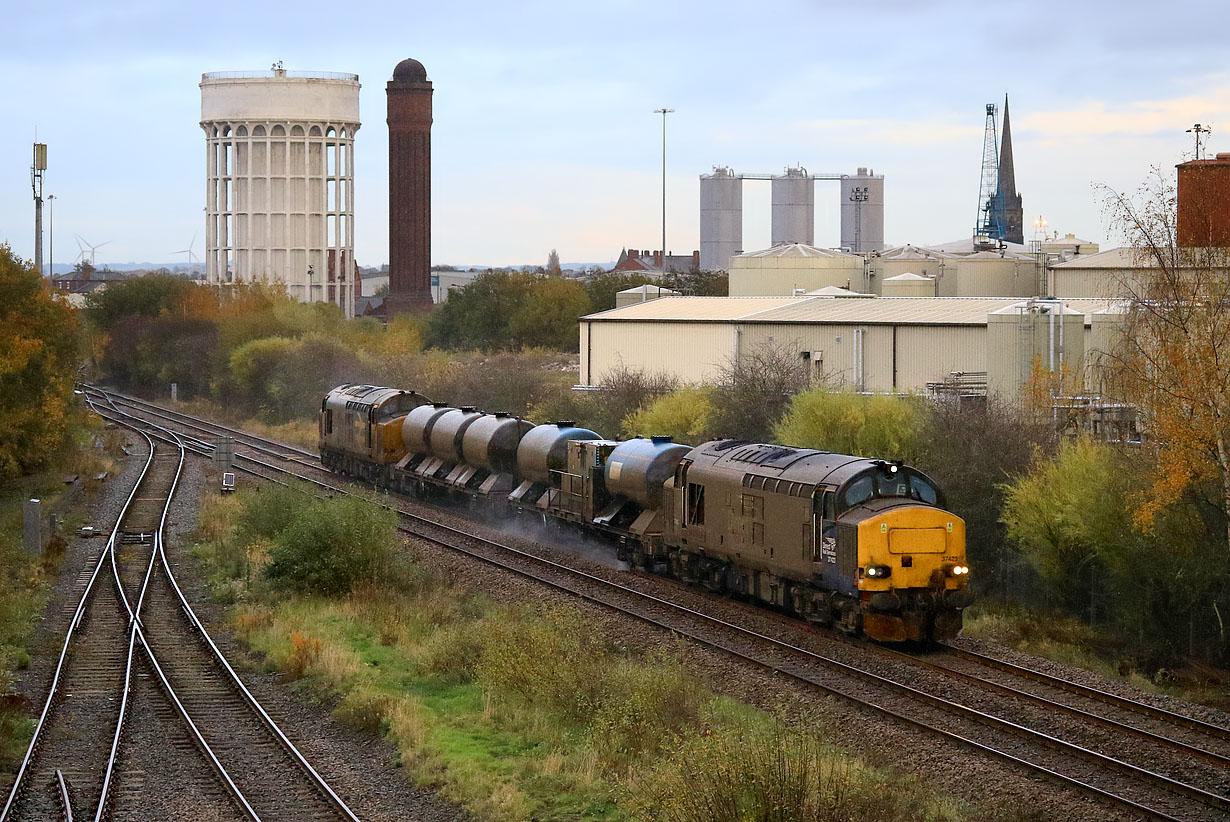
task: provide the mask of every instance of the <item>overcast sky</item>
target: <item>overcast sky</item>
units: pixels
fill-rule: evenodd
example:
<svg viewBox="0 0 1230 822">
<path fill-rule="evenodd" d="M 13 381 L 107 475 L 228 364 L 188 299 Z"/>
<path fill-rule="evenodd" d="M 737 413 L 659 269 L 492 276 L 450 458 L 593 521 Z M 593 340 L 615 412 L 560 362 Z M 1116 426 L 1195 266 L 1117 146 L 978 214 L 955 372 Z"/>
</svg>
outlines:
<svg viewBox="0 0 1230 822">
<path fill-rule="evenodd" d="M 1027 2 L 820 2 L 412 2 L 178 2 L 167 0 L 6 4 L 0 182 L 0 235 L 22 256 L 33 257 L 30 145 L 37 139 L 50 145 L 46 192 L 55 195 L 56 260 L 69 263 L 78 251 L 74 234 L 99 244 L 98 262 L 167 261 L 197 233 L 197 254 L 202 253 L 205 143 L 200 126 L 200 74 L 211 71 L 266 69 L 277 59 L 288 69 L 355 72 L 360 76 L 362 127 L 356 138 L 356 253 L 363 266 L 387 262 L 387 137 L 384 86 L 398 60 L 415 56 L 435 83 L 433 145 L 433 262 L 463 264 L 543 263 L 554 246 L 564 261 L 612 261 L 622 247 L 655 248 L 660 244 L 661 119 L 652 109 L 668 106 L 668 247 L 679 254 L 698 247 L 698 175 L 721 163 L 742 172 L 775 172 L 799 162 L 811 171 L 851 172 L 864 165 L 886 175 L 886 240 L 928 244 L 969 236 L 976 211 L 985 103 L 1010 95 L 1017 182 L 1024 199 L 1026 226 L 1042 214 L 1052 228 L 1104 243 L 1109 239 L 1094 183 L 1132 190 L 1155 164 L 1169 167 L 1192 153 L 1189 129 L 1194 122 L 1213 124 L 1212 151 L 1230 151 L 1230 50 L 1225 39 L 1225 0 Z M 744 249 L 769 245 L 769 183 L 746 183 Z M 817 244 L 839 243 L 836 183 L 817 183 Z"/>
</svg>

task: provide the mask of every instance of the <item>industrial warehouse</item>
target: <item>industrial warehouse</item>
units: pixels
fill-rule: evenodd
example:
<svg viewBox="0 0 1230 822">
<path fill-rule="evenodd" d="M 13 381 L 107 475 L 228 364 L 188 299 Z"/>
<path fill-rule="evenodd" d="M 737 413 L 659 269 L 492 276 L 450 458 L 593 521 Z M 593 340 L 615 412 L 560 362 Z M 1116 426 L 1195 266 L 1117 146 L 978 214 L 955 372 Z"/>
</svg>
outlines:
<svg viewBox="0 0 1230 822">
<path fill-rule="evenodd" d="M 1076 372 L 1094 365 L 1113 339 L 1117 310 L 1105 300 L 1090 299 L 884 297 L 832 296 L 708 298 L 702 297 L 666 297 L 593 314 L 581 319 L 580 385 L 596 386 L 605 374 L 620 367 L 665 373 L 685 383 L 711 383 L 733 362 L 757 347 L 783 347 L 809 363 L 814 383 L 845 384 L 858 391 L 900 393 L 925 391 L 961 375 L 984 375 L 987 391 L 1012 395 L 1029 379 L 1035 361 L 1052 370 L 1063 368 Z"/>
</svg>

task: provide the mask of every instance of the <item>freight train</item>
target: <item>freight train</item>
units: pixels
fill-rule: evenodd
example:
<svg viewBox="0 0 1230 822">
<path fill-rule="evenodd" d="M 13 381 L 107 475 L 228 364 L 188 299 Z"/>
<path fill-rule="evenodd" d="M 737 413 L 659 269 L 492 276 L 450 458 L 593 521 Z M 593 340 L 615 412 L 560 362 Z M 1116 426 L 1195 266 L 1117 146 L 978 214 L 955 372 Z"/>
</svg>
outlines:
<svg viewBox="0 0 1230 822">
<path fill-rule="evenodd" d="M 431 402 L 413 391 L 349 383 L 333 389 L 322 399 L 319 423 L 321 461 L 328 468 L 402 493 L 479 500 L 487 505 L 574 526 L 609 540 L 622 560 L 641 569 L 669 575 L 708 591 L 745 597 L 823 625 L 886 642 L 944 640 L 960 632 L 963 609 L 970 604 L 963 519 L 946 510 L 942 491 L 922 473 L 899 462 L 729 439 L 688 446 L 662 436 L 615 441 L 566 421 L 537 426 L 517 416 Z"/>
</svg>

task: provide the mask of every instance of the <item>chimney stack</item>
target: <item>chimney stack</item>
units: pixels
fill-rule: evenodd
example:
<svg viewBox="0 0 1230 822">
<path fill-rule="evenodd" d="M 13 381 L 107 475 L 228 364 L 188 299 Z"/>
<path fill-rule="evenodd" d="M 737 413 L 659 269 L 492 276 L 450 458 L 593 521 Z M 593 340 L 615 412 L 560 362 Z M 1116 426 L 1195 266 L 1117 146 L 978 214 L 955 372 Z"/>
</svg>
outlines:
<svg viewBox="0 0 1230 822">
<path fill-rule="evenodd" d="M 431 251 L 431 218 L 430 214 L 432 97 L 433 88 L 421 63 L 412 58 L 399 63 L 386 87 L 389 135 L 389 291 L 385 304 L 387 317 L 410 310 L 430 309 L 433 304 L 430 285 Z"/>
<path fill-rule="evenodd" d="M 1177 165 L 1178 192 L 1177 237 L 1180 247 L 1230 247 L 1230 153 L 1218 153 L 1214 159 L 1195 160 Z"/>
</svg>

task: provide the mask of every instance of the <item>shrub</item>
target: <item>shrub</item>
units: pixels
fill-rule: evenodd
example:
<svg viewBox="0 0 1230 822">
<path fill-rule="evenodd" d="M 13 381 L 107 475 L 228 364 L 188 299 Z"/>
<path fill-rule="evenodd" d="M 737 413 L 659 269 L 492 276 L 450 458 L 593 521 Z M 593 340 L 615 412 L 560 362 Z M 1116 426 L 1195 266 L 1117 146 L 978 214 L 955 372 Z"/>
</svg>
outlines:
<svg viewBox="0 0 1230 822">
<path fill-rule="evenodd" d="M 921 450 L 919 438 L 923 420 L 922 408 L 919 400 L 885 395 L 863 395 L 817 388 L 796 395 L 790 402 L 787 412 L 773 432 L 777 441 L 790 445 L 814 448 L 858 456 L 904 460 L 912 463 Z"/>
<path fill-rule="evenodd" d="M 264 575 L 277 586 L 298 592 L 331 595 L 346 594 L 361 584 L 375 584 L 388 579 L 395 566 L 396 514 L 377 507 L 360 498 L 346 496 L 334 499 L 317 500 L 300 505 L 283 528 L 276 534 Z"/>
<path fill-rule="evenodd" d="M 777 724 L 766 729 L 747 726 L 717 727 L 710 733 L 679 738 L 666 760 L 649 775 L 630 784 L 633 818 L 663 822 L 842 822 L 865 819 L 889 822 L 922 819 L 955 819 L 955 813 L 936 806 L 916 783 L 885 784 L 884 777 L 828 749 L 815 736 Z"/>
<path fill-rule="evenodd" d="M 696 444 L 710 439 L 710 428 L 713 411 L 709 389 L 689 387 L 677 390 L 656 399 L 626 417 L 621 425 L 623 434 L 628 437 L 647 436 L 670 436 L 678 442 Z"/>
</svg>

